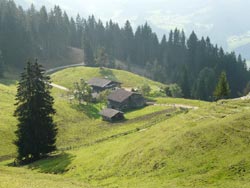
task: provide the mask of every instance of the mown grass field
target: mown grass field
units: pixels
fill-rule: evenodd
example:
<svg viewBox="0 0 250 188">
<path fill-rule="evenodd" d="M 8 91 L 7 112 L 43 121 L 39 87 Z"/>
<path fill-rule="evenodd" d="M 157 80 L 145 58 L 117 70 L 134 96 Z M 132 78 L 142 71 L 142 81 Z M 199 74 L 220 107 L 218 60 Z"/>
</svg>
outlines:
<svg viewBox="0 0 250 188">
<path fill-rule="evenodd" d="M 250 148 L 250 106 L 250 101 L 244 100 L 226 100 L 212 103 L 194 100 L 163 98 L 155 98 L 155 102 L 162 104 L 158 106 L 150 106 L 125 113 L 126 121 L 112 124 L 102 121 L 96 113 L 102 106 L 98 104 L 89 106 L 79 106 L 75 103 L 70 103 L 65 92 L 54 88 L 52 92 L 55 99 L 55 107 L 58 113 L 55 117 L 59 130 L 57 143 L 59 151 L 48 158 L 23 167 L 16 168 L 6 166 L 14 160 L 0 162 L 0 187 L 105 187 L 144 187 L 161 187 L 182 188 L 187 187 L 208 188 L 212 187 L 233 188 L 237 187 L 244 188 L 250 187 Z M 12 117 L 15 89 L 13 85 L 0 84 L 1 94 L 0 107 L 4 105 L 4 113 L 0 112 L 0 118 L 4 120 L 0 127 L 0 136 L 5 135 L 5 144 L 0 145 L 0 156 L 9 152 L 8 148 L 12 148 L 13 152 L 15 147 L 10 143 L 13 138 L 16 120 Z M 57 85 L 58 84 L 68 87 L 69 76 L 57 77 L 67 70 L 63 70 L 51 76 Z M 163 104 L 180 104 L 199 107 L 197 109 L 185 110 L 168 106 Z M 82 68 L 77 72 L 74 68 L 68 70 L 78 75 L 82 75 Z M 12 125 L 6 130 L 5 124 Z M 72 83 L 74 81 L 72 75 L 70 75 Z"/>
<path fill-rule="evenodd" d="M 120 70 L 102 68 L 82 67 L 74 67 L 76 68 L 71 68 L 63 70 L 51 75 L 52 78 L 54 83 L 61 85 L 68 88 L 73 88 L 73 83 L 75 82 L 79 82 L 81 78 L 82 79 L 86 81 L 94 77 L 107 78 L 116 81 L 122 82 L 122 87 L 132 88 L 136 88 L 146 83 L 147 84 L 153 89 L 151 90 L 158 90 L 164 85 L 158 82 L 155 82 L 146 78 L 142 77 L 126 71 Z"/>
<path fill-rule="evenodd" d="M 78 105 L 78 102 L 69 102 L 67 92 L 54 88 L 53 87 L 52 94 L 55 99 L 55 108 L 57 113 L 54 119 L 58 126 L 58 132 L 57 146 L 61 149 L 66 149 L 76 147 L 80 145 L 90 144 L 96 141 L 128 130 L 137 128 L 139 126 L 136 121 L 132 124 L 129 123 L 130 120 L 139 116 L 144 115 L 163 110 L 169 107 L 154 107 L 150 106 L 137 110 L 126 113 L 126 117 L 127 121 L 122 124 L 130 124 L 127 126 L 121 126 L 121 123 L 113 125 L 102 121 L 98 111 L 104 106 L 99 104 L 87 105 Z M 15 108 L 16 81 L 6 80 L 1 79 L 0 82 L 0 98 L 1 96 L 0 105 L 0 135 L 3 140 L 0 144 L 0 157 L 11 155 L 14 155 L 16 151 L 13 142 L 15 138 L 14 132 L 16 128 L 17 121 L 13 116 Z M 76 81 L 80 81 L 81 75 L 86 75 L 88 72 L 88 77 L 83 77 L 89 79 L 95 76 L 102 76 L 98 74 L 99 68 L 94 68 L 82 67 L 80 68 L 72 68 L 57 72 L 51 76 L 54 83 L 60 84 L 69 87 Z M 125 71 L 112 70 L 106 70 L 105 75 L 111 74 L 111 76 L 117 75 L 117 76 L 121 82 L 126 83 L 126 86 L 132 86 L 134 82 L 143 83 L 148 80 L 144 78 Z M 163 85 L 153 81 L 149 81 L 152 87 L 156 87 Z M 75 78 L 71 73 L 77 71 Z M 70 77 L 64 76 L 65 71 Z M 126 81 L 129 76 L 131 80 Z M 62 83 L 69 83 L 65 84 Z"/>
<path fill-rule="evenodd" d="M 67 178 L 57 175 L 48 174 L 36 173 L 38 172 L 28 170 L 24 168 L 19 168 L 7 167 L 3 165 L 1 165 L 0 170 L 0 188 L 59 188 L 57 187 L 64 188 L 77 188 L 81 187 L 82 188 L 93 188 L 93 186 L 91 186 L 85 183 L 71 178 Z"/>
<path fill-rule="evenodd" d="M 6 80 L 2 80 L 3 85 L 0 82 L 0 139 L 1 137 L 0 146 L 0 157 L 4 155 L 10 155 L 14 153 L 15 153 L 15 148 L 13 144 L 12 143 L 15 137 L 14 132 L 15 128 L 14 126 L 17 122 L 15 118 L 13 117 L 15 106 L 14 108 L 15 100 L 16 86 L 12 83 L 6 83 Z"/>
<path fill-rule="evenodd" d="M 188 112 L 176 114 L 169 118 L 162 115 L 158 115 L 161 120 L 148 129 L 128 134 L 86 147 L 68 151 L 57 158 L 40 161 L 29 166 L 37 171 L 49 173 L 60 173 L 64 176 L 84 181 L 96 186 L 107 187 L 233 187 L 249 187 L 250 170 L 249 149 L 250 142 L 249 131 L 250 133 L 249 101 L 222 101 L 222 102 L 210 104 L 196 110 L 192 110 Z"/>
</svg>

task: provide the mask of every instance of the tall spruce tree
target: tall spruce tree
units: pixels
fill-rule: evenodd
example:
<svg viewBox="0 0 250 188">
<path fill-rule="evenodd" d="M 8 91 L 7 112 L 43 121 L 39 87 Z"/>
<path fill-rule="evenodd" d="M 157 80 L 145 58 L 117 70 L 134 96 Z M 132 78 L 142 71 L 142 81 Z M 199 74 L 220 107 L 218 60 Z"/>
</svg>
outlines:
<svg viewBox="0 0 250 188">
<path fill-rule="evenodd" d="M 193 87 L 192 93 L 192 97 L 198 99 L 209 101 L 212 101 L 213 99 L 213 95 L 214 89 L 216 85 L 215 73 L 213 69 L 211 68 L 207 68 L 207 67 L 203 69 L 202 69 L 199 74 L 197 78 L 196 82 Z"/>
<path fill-rule="evenodd" d="M 220 76 L 218 83 L 214 92 L 214 96 L 216 100 L 220 99 L 224 99 L 229 97 L 230 91 L 229 85 L 227 79 L 226 73 L 227 72 L 223 71 Z"/>
<path fill-rule="evenodd" d="M 21 74 L 21 78 L 18 85 L 18 88 L 16 97 L 17 103 L 16 102 L 17 107 L 14 114 L 18 120 L 17 129 L 16 133 L 17 139 L 15 142 L 18 150 L 18 160 L 22 161 L 29 162 L 36 160 L 55 150 L 56 150 L 55 142 L 56 142 L 57 129 L 52 117 L 55 113 L 53 106 L 53 98 L 50 94 L 51 85 L 50 87 L 50 78 L 45 73 L 42 67 L 36 62 L 34 63 L 28 62 L 24 72 Z"/>
<path fill-rule="evenodd" d="M 94 66 L 95 64 L 94 56 L 92 48 L 88 39 L 85 39 L 84 42 L 84 48 L 83 46 L 84 52 L 84 63 L 88 66 Z"/>
</svg>

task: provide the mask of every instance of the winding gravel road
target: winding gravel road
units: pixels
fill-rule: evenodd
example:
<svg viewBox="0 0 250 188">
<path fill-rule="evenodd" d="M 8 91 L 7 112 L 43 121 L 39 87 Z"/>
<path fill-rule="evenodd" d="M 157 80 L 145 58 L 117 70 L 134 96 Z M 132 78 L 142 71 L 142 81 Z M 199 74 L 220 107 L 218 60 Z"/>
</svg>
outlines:
<svg viewBox="0 0 250 188">
<path fill-rule="evenodd" d="M 85 63 L 84 62 L 80 62 L 82 63 L 68 65 L 62 66 L 57 67 L 46 70 L 45 73 L 47 74 L 55 72 L 59 70 L 61 70 L 72 67 L 85 66 Z M 69 89 L 63 86 L 55 84 L 56 83 L 50 83 L 51 86 L 65 91 L 69 91 Z"/>
<path fill-rule="evenodd" d="M 52 83 L 48 84 L 51 85 L 53 87 L 60 89 L 60 90 L 69 91 L 69 89 L 65 87 Z"/>
<path fill-rule="evenodd" d="M 84 62 L 80 62 L 82 63 L 68 65 L 62 66 L 57 67 L 46 70 L 46 73 L 52 73 L 56 71 L 68 68 L 72 67 L 85 66 L 85 63 Z"/>
</svg>

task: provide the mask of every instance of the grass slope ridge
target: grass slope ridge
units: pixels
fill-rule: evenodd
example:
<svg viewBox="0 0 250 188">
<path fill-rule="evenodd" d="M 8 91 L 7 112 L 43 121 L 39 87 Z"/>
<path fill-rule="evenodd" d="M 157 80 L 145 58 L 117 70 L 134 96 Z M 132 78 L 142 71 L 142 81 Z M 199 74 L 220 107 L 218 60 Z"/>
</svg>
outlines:
<svg viewBox="0 0 250 188">
<path fill-rule="evenodd" d="M 209 105 L 204 105 L 202 108 L 173 116 L 157 123 L 149 129 L 124 136 L 77 150 L 68 151 L 67 154 L 73 156 L 70 162 L 66 159 L 59 157 L 54 160 L 46 160 L 33 164 L 31 167 L 43 172 L 57 173 L 62 171 L 62 169 L 58 163 L 68 163 L 68 165 L 63 167 L 63 171 L 64 176 L 86 181 L 94 185 L 105 187 L 213 187 L 249 187 L 250 169 L 249 149 L 250 141 L 249 133 L 250 133 L 249 101 L 224 101 L 221 103 L 213 103 Z"/>
<path fill-rule="evenodd" d="M 48 188 L 46 187 L 53 188 L 59 188 L 57 187 L 66 188 L 91 188 L 88 184 L 78 181 L 74 179 L 62 177 L 58 175 L 47 174 L 37 173 L 36 172 L 25 169 L 20 168 L 4 167 L 1 166 L 0 173 L 1 173 L 0 180 L 0 188 Z"/>
<path fill-rule="evenodd" d="M 96 114 L 101 107 L 100 105 L 82 106 L 69 102 L 65 92 L 55 88 L 51 91 L 55 99 L 55 107 L 57 111 L 55 118 L 59 131 L 57 142 L 58 147 L 63 150 L 56 155 L 21 168 L 14 168 L 6 167 L 6 163 L 0 164 L 1 181 L 5 187 L 11 187 L 13 178 L 17 177 L 23 187 L 32 183 L 28 177 L 36 178 L 32 185 L 34 187 L 41 185 L 61 186 L 65 183 L 65 187 L 84 187 L 86 182 L 92 186 L 103 187 L 169 187 L 173 188 L 194 187 L 200 188 L 221 187 L 229 188 L 240 187 L 250 187 L 250 161 L 249 157 L 250 153 L 250 115 L 249 100 L 228 100 L 212 103 L 193 100 L 162 98 L 155 99 L 159 106 L 151 106 L 126 113 L 127 121 L 120 123 L 112 124 L 102 121 Z M 0 144 L 0 154 L 6 154 L 15 147 L 11 144 L 14 134 L 16 120 L 13 118 L 15 85 L 0 84 L 1 94 L 0 107 L 4 107 L 0 117 L 5 121 L 0 121 L 0 136 L 5 136 L 6 144 Z M 81 78 L 88 79 L 95 76 L 100 76 L 101 69 L 95 68 L 82 67 L 80 68 L 72 68 L 60 71 L 52 75 L 53 82 L 68 87 L 74 82 Z M 137 79 L 136 83 L 142 83 L 145 79 L 130 74 L 125 71 L 126 76 L 122 77 L 123 72 L 116 70 L 108 70 L 127 87 L 133 86 L 134 79 Z M 195 110 L 173 109 L 166 104 L 182 104 L 200 107 Z M 160 83 L 150 82 L 153 87 L 158 88 Z M 64 178 L 70 182 L 64 182 Z M 127 81 L 127 77 L 132 79 Z"/>
<path fill-rule="evenodd" d="M 154 90 L 159 90 L 160 87 L 164 86 L 164 84 L 159 83 L 135 74 L 122 70 L 111 69 L 103 68 L 81 67 L 76 67 L 74 68 L 69 68 L 55 73 L 51 75 L 53 82 L 60 85 L 64 86 L 68 88 L 72 88 L 74 82 L 78 81 L 82 78 L 87 81 L 92 78 L 95 77 L 107 78 L 116 81 L 122 82 L 122 86 L 125 87 L 131 88 L 140 86 L 146 83 L 147 84 Z"/>
<path fill-rule="evenodd" d="M 109 123 L 102 122 L 99 114 L 98 113 L 102 107 L 100 104 L 87 106 L 79 106 L 76 104 L 71 104 L 68 100 L 66 92 L 53 87 L 52 94 L 55 99 L 55 108 L 57 112 L 54 119 L 58 126 L 58 131 L 57 146 L 61 149 L 67 149 L 92 143 L 98 140 L 137 128 L 139 123 L 134 121 L 134 123 L 127 122 L 122 126 L 115 126 L 111 127 Z M 16 129 L 17 122 L 13 115 L 15 109 L 16 81 L 5 80 L 1 79 L 0 82 L 0 128 L 0 137 L 3 138 L 0 144 L 0 160 L 13 156 L 16 152 L 16 149 L 13 143 L 15 136 L 14 132 Z M 79 67 L 75 68 L 71 68 L 56 72 L 57 73 L 52 74 L 52 80 L 54 83 L 58 83 L 67 87 L 72 87 L 74 82 L 80 80 L 80 78 L 89 79 L 95 76 L 108 76 L 113 79 L 117 79 L 129 87 L 138 86 L 137 83 L 142 84 L 146 82 L 156 89 L 163 84 L 155 82 L 125 71 L 84 67 Z M 126 114 L 128 120 L 133 119 L 139 116 L 145 116 L 148 114 L 167 109 L 167 107 L 154 107 L 150 106 L 136 111 L 132 111 Z"/>
<path fill-rule="evenodd" d="M 13 116 L 15 107 L 14 106 L 15 101 L 16 87 L 11 82 L 9 86 L 8 83 L 4 80 L 3 80 L 5 84 L 0 84 L 0 136 L 1 140 L 0 145 L 0 160 L 2 156 L 6 156 L 11 155 L 16 152 L 15 151 L 15 146 L 13 145 L 13 141 L 15 138 L 14 132 L 15 128 L 14 125 L 18 124 L 16 120 Z"/>
</svg>

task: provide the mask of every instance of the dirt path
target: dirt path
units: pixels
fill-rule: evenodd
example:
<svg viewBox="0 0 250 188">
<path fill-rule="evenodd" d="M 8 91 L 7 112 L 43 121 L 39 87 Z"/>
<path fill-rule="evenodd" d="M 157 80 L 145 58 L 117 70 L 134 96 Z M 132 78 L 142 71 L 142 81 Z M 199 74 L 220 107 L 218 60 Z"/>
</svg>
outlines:
<svg viewBox="0 0 250 188">
<path fill-rule="evenodd" d="M 68 65 L 57 67 L 50 69 L 46 70 L 46 73 L 52 73 L 56 71 L 68 68 L 72 67 L 85 66 L 85 64 L 86 63 L 82 62 L 77 64 Z"/>
<path fill-rule="evenodd" d="M 231 99 L 234 100 L 250 100 L 250 93 L 245 96 L 237 98 Z"/>
<path fill-rule="evenodd" d="M 200 107 L 195 106 L 180 104 L 159 104 L 155 103 L 152 105 L 157 106 L 162 106 L 175 107 L 179 108 L 194 109 L 195 110 L 199 108 Z"/>
<path fill-rule="evenodd" d="M 81 63 L 69 65 L 61 66 L 46 70 L 46 73 L 52 73 L 57 71 L 60 70 L 72 67 L 85 66 L 85 64 L 86 63 L 82 62 Z M 66 91 L 69 91 L 69 89 L 65 87 L 58 85 L 54 83 L 49 84 L 53 87 Z"/>
<path fill-rule="evenodd" d="M 198 109 L 198 107 L 194 106 L 187 105 L 181 104 L 157 104 L 155 103 L 152 105 L 157 106 L 163 106 L 174 107 L 190 109 Z M 47 70 L 46 73 L 50 73 L 60 70 L 72 67 L 85 66 L 85 63 L 83 62 L 81 63 L 75 64 L 63 66 L 58 67 L 50 69 Z M 65 91 L 69 91 L 69 89 L 59 85 L 53 83 L 49 84 L 54 87 Z M 131 90 L 131 88 L 125 88 L 125 90 Z M 249 95 L 245 97 L 249 97 L 247 98 L 250 99 L 250 95 Z"/>
<path fill-rule="evenodd" d="M 69 91 L 69 89 L 65 87 L 52 83 L 50 85 L 53 87 L 66 91 Z"/>
<path fill-rule="evenodd" d="M 250 98 L 250 93 L 247 95 L 236 99 L 246 100 L 249 100 Z"/>
</svg>

